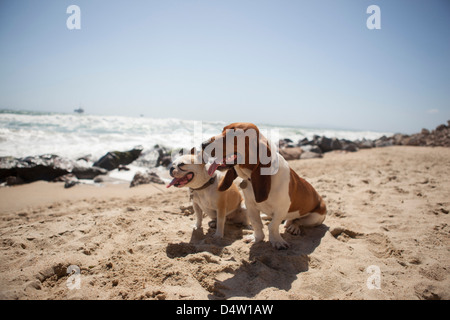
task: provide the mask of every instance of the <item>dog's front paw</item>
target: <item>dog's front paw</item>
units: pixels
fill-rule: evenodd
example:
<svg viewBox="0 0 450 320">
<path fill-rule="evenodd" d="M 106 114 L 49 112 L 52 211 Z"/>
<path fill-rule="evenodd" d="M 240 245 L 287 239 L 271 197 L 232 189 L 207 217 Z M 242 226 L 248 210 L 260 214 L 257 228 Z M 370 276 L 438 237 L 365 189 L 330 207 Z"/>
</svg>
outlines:
<svg viewBox="0 0 450 320">
<path fill-rule="evenodd" d="M 281 239 L 277 241 L 271 241 L 272 246 L 278 250 L 285 250 L 289 248 L 290 247 L 289 243 L 285 241 L 282 239 Z"/>
<path fill-rule="evenodd" d="M 254 243 L 255 241 L 255 237 L 253 235 L 249 235 L 245 237 L 244 238 L 244 242 L 247 243 Z"/>
<path fill-rule="evenodd" d="M 202 229 L 202 227 L 201 223 L 197 223 L 194 225 L 192 225 L 193 230 L 198 230 Z"/>
<path fill-rule="evenodd" d="M 213 236 L 214 239 L 222 239 L 223 237 L 223 233 L 217 232 L 216 230 L 216 232 Z"/>
<path fill-rule="evenodd" d="M 244 242 L 249 243 L 255 243 L 260 242 L 264 239 L 264 235 L 260 236 L 255 236 L 255 234 L 250 234 L 252 235 L 249 235 L 245 237 L 244 238 Z"/>
</svg>

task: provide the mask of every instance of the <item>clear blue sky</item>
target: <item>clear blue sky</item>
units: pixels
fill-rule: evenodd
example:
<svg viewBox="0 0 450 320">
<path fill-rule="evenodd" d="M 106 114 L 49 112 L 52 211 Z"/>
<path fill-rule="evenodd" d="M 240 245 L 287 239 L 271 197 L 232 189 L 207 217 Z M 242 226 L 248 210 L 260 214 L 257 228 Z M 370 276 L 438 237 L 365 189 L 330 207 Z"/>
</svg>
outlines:
<svg viewBox="0 0 450 320">
<path fill-rule="evenodd" d="M 247 121 L 259 123 L 417 133 L 422 127 L 433 128 L 450 119 L 450 1 L 446 0 L 369 0 L 317 0 L 313 1 L 255 0 L 187 0 L 129 1 L 1 0 L 0 5 L 0 108 L 62 112 L 71 112 L 79 103 L 91 114 L 167 117 L 200 120 Z M 69 30 L 66 26 L 67 6 L 77 4 L 81 10 L 81 30 Z M 368 30 L 366 8 L 373 3 L 381 8 L 381 30 Z"/>
</svg>

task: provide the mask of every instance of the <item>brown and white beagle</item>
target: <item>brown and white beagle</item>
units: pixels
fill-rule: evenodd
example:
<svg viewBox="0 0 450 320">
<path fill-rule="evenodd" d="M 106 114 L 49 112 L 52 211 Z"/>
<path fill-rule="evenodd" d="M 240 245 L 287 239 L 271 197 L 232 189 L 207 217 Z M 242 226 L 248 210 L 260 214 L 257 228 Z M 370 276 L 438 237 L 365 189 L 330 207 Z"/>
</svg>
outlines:
<svg viewBox="0 0 450 320">
<path fill-rule="evenodd" d="M 322 224 L 326 216 L 326 206 L 322 198 L 308 182 L 297 175 L 289 166 L 286 160 L 277 152 L 271 149 L 267 140 L 260 132 L 256 125 L 249 123 L 234 123 L 225 127 L 220 135 L 211 138 L 206 142 L 202 144 L 202 149 L 207 157 L 216 157 L 215 161 L 210 167 L 208 172 L 211 176 L 218 169 L 222 171 L 227 170 L 225 177 L 219 185 L 219 190 L 223 191 L 228 189 L 232 184 L 233 180 L 239 176 L 243 179 L 245 185 L 243 189 L 248 215 L 254 230 L 254 235 L 248 240 L 258 242 L 264 240 L 264 235 L 260 212 L 273 217 L 269 227 L 269 240 L 276 249 L 285 249 L 289 247 L 288 243 L 280 236 L 279 227 L 283 220 L 287 220 L 285 226 L 286 230 L 293 234 L 300 234 L 300 226 L 316 226 Z"/>
</svg>

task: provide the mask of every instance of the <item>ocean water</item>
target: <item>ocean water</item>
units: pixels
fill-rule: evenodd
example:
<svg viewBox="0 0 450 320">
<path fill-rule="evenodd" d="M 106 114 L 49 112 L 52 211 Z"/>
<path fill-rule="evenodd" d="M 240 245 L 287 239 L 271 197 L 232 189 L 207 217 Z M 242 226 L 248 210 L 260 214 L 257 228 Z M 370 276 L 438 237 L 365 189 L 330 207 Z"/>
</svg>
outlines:
<svg viewBox="0 0 450 320">
<path fill-rule="evenodd" d="M 50 153 L 73 159 L 90 154 L 94 160 L 112 150 L 125 151 L 139 145 L 150 150 L 156 143 L 170 148 L 189 148 L 199 144 L 208 138 L 218 134 L 227 123 L 219 121 L 213 122 L 204 122 L 171 118 L 167 119 L 158 119 L 143 117 L 106 116 L 82 114 L 56 114 L 29 112 L 0 111 L 0 156 L 6 156 L 23 157 Z M 361 139 L 375 139 L 392 133 L 365 131 L 315 129 L 296 127 L 286 127 L 258 124 L 260 129 L 275 141 L 275 138 L 289 138 L 295 142 L 306 137 L 311 140 L 315 134 L 344 139 L 354 140 Z"/>
</svg>

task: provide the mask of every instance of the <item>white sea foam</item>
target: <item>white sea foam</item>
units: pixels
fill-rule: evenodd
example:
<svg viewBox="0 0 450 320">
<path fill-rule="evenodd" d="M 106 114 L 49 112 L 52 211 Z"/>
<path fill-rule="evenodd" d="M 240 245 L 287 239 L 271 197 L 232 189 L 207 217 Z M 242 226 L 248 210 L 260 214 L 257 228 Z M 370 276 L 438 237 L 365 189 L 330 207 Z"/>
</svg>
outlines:
<svg viewBox="0 0 450 320">
<path fill-rule="evenodd" d="M 177 119 L 157 119 L 142 117 L 107 116 L 91 115 L 63 114 L 7 113 L 3 112 L 0 115 L 0 156 L 7 156 L 22 157 L 49 153 L 71 158 L 76 158 L 90 154 L 93 159 L 97 159 L 109 151 L 115 150 L 124 151 L 139 145 L 143 146 L 144 150 L 152 148 L 156 143 L 170 148 L 189 148 L 214 135 L 218 134 L 227 123 L 223 122 L 205 122 Z M 365 138 L 370 139 L 375 139 L 383 135 L 390 135 L 390 133 L 384 133 L 368 131 L 355 131 L 316 129 L 309 129 L 297 127 L 280 127 L 269 125 L 260 125 L 261 129 L 270 130 L 274 129 L 278 130 L 280 138 L 289 138 L 295 142 L 306 137 L 311 140 L 314 135 L 323 135 L 336 138 L 353 140 Z"/>
</svg>

